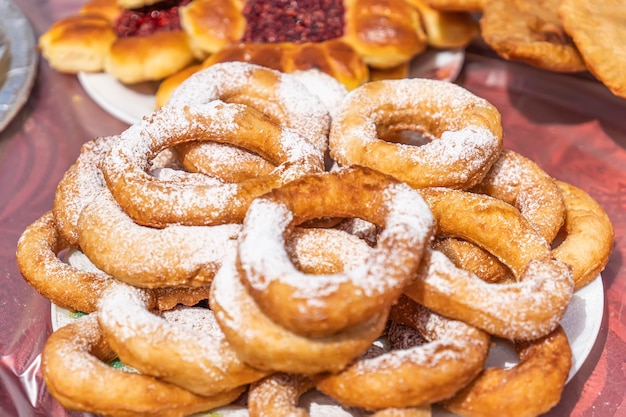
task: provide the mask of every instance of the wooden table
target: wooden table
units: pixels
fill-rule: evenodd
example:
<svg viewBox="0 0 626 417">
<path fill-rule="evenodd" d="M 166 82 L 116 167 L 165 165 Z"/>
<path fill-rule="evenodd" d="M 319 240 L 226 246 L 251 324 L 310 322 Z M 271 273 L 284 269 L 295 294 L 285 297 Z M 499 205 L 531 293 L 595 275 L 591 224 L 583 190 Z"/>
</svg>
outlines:
<svg viewBox="0 0 626 417">
<path fill-rule="evenodd" d="M 601 85 L 588 77 L 553 74 L 500 60 L 471 49 L 458 83 L 494 104 L 502 113 L 506 147 L 515 150 L 532 159 L 554 177 L 574 184 L 590 193 L 607 211 L 615 227 L 615 246 L 608 265 L 602 275 L 605 292 L 605 310 L 599 336 L 584 366 L 566 387 L 561 401 L 548 415 L 553 417 L 572 416 L 618 417 L 626 415 L 626 316 L 626 267 L 623 263 L 626 253 L 626 101 L 613 96 Z M 17 240 L 26 226 L 51 208 L 56 184 L 75 159 L 82 143 L 97 136 L 119 133 L 128 126 L 106 113 L 87 96 L 74 76 L 60 74 L 50 69 L 45 61 L 40 60 L 37 80 L 27 104 L 0 135 L 0 302 L 0 415 L 25 417 L 79 415 L 65 412 L 47 392 L 39 368 L 40 353 L 50 330 L 50 304 L 24 282 L 16 266 L 15 251 Z M 77 10 L 81 0 L 17 0 L 18 4 L 31 21 L 37 36 L 46 30 L 52 22 Z"/>
</svg>

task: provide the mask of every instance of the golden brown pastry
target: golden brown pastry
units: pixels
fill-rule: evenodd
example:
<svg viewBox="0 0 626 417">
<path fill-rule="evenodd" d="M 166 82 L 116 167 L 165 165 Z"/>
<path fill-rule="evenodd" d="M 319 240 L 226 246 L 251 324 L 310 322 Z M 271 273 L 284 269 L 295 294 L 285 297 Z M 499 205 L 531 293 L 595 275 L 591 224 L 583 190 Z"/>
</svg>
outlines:
<svg viewBox="0 0 626 417">
<path fill-rule="evenodd" d="M 586 66 L 576 47 L 560 22 L 557 12 L 561 0 L 490 0 L 485 3 L 482 17 L 480 21 L 481 33 L 484 40 L 499 55 L 507 60 L 520 61 L 542 69 L 560 72 L 576 72 L 585 70 Z"/>
<path fill-rule="evenodd" d="M 105 17 L 97 15 L 82 15 L 80 16 L 71 16 L 56 22 L 39 38 L 39 47 L 43 56 L 48 62 L 51 67 L 58 71 L 72 73 L 81 71 L 96 72 L 104 70 L 105 61 L 112 44 L 116 41 L 117 37 L 113 28 L 110 23 Z"/>
<path fill-rule="evenodd" d="M 465 12 L 439 10 L 429 6 L 425 0 L 408 0 L 409 3 L 416 7 L 420 14 L 423 26 L 427 35 L 428 45 L 437 48 L 459 48 L 467 46 L 479 32 L 478 24 L 470 14 Z"/>
<path fill-rule="evenodd" d="M 574 43 L 582 55 L 588 70 L 600 80 L 615 95 L 626 98 L 626 4 L 621 0 L 604 0 L 591 2 L 581 1 L 563 0 L 558 12 L 565 30 L 572 38 Z"/>
</svg>

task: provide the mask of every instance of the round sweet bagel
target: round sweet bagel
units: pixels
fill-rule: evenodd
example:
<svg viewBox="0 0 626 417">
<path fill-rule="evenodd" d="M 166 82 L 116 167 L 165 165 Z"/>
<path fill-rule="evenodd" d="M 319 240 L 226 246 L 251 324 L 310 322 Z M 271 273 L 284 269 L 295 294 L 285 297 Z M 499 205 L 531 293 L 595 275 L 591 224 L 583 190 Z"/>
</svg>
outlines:
<svg viewBox="0 0 626 417">
<path fill-rule="evenodd" d="M 270 417 L 280 415 L 294 417 L 309 417 L 309 413 L 304 409 L 297 406 L 301 395 L 312 389 L 314 385 L 308 376 L 299 374 L 275 373 L 255 383 L 251 384 L 248 396 L 248 408 L 250 417 Z"/>
<path fill-rule="evenodd" d="M 549 334 L 537 340 L 515 343 L 515 348 L 520 359 L 519 363 L 510 368 L 487 368 L 473 381 L 450 399 L 441 403 L 446 409 L 464 416 L 473 417 L 485 416 L 518 417 L 532 417 L 544 414 L 560 401 L 563 389 L 571 368 L 572 358 L 571 348 L 564 330 L 559 326 Z M 501 400 L 507 398 L 506 402 Z"/>
<path fill-rule="evenodd" d="M 440 186 L 467 189 L 479 183 L 499 156 L 502 146 L 502 130 L 499 111 L 487 101 L 454 84 L 429 79 L 374 80 L 349 92 L 332 124 L 329 140 L 330 156 L 340 165 L 360 165 L 369 167 L 394 177 L 416 188 Z M 408 130 L 423 133 L 426 138 L 432 139 L 429 143 L 419 146 L 389 142 L 381 138 L 384 131 L 397 131 Z"/>
<path fill-rule="evenodd" d="M 248 105 L 261 112 L 279 125 L 288 127 L 311 141 L 320 152 L 326 152 L 328 144 L 328 134 L 330 127 L 330 117 L 327 109 L 319 98 L 294 76 L 258 65 L 241 62 L 227 62 L 214 65 L 192 75 L 181 84 L 172 94 L 168 102 L 169 106 L 195 106 L 217 100 Z"/>
<path fill-rule="evenodd" d="M 387 319 L 388 309 L 382 310 L 374 317 L 345 330 L 329 336 L 316 338 L 303 336 L 289 330 L 275 323 L 259 308 L 242 283 L 240 272 L 236 265 L 236 257 L 234 256 L 223 263 L 212 284 L 209 303 L 223 332 L 231 345 L 245 362 L 259 369 L 293 373 L 312 374 L 328 371 L 335 372 L 340 370 L 369 347 L 384 329 Z M 311 273 L 333 273 L 346 269 L 351 269 L 364 262 L 370 253 L 370 248 L 365 242 L 342 231 L 330 229 L 303 229 L 306 233 L 296 232 L 288 243 L 289 253 L 300 268 Z"/>
<path fill-rule="evenodd" d="M 48 339 L 43 350 L 41 366 L 47 388 L 65 408 L 99 414 L 132 417 L 149 416 L 162 417 L 184 417 L 197 412 L 206 411 L 231 403 L 244 391 L 243 387 L 210 397 L 197 395 L 176 386 L 162 382 L 149 376 L 113 368 L 109 364 L 116 356 L 106 342 L 98 324 L 97 314 L 89 314 L 55 331 Z"/>
<path fill-rule="evenodd" d="M 138 225 L 124 212 L 107 189 L 103 189 L 83 210 L 79 219 L 79 244 L 82 250 L 97 267 L 120 280 L 134 286 L 145 288 L 172 287 L 181 285 L 195 287 L 209 285 L 226 255 L 235 251 L 237 238 L 242 227 L 238 224 L 224 224 L 212 226 L 196 226 L 170 225 L 161 229 Z"/>
<path fill-rule="evenodd" d="M 474 192 L 486 194 L 509 203 L 516 207 L 538 232 L 542 236 L 550 243 L 554 240 L 564 223 L 566 209 L 561 191 L 554 180 L 534 162 L 513 151 L 505 149 L 482 181 L 471 190 Z"/>
<path fill-rule="evenodd" d="M 549 245 L 513 206 L 491 197 L 452 189 L 435 188 L 422 190 L 422 194 L 430 208 L 437 223 L 437 233 L 465 239 L 483 248 L 495 256 L 511 270 L 518 282 L 491 284 L 483 281 L 472 273 L 458 268 L 442 253 L 434 250 L 427 253 L 418 273 L 418 278 L 404 291 L 408 296 L 441 315 L 463 321 L 497 336 L 508 339 L 533 340 L 545 335 L 554 330 L 563 316 L 573 293 L 574 285 L 571 269 L 564 263 L 554 258 Z"/>
<path fill-rule="evenodd" d="M 57 227 L 64 238 L 73 246 L 78 246 L 78 221 L 80 214 L 87 203 L 91 201 L 101 190 L 105 184 L 98 163 L 110 149 L 112 144 L 118 140 L 118 136 L 109 136 L 92 139 L 81 146 L 79 155 L 74 163 L 64 174 L 56 187 L 52 211 L 53 211 Z"/>
<path fill-rule="evenodd" d="M 275 187 L 309 173 L 324 171 L 323 155 L 306 139 L 293 130 L 275 124 L 259 111 L 243 104 L 231 104 L 216 100 L 205 104 L 163 107 L 122 133 L 119 141 L 115 143 L 101 167 L 108 187 L 118 203 L 139 224 L 155 227 L 164 227 L 169 224 L 198 225 L 210 225 L 242 222 L 251 200 Z M 255 152 L 278 166 L 270 175 L 252 178 L 239 183 L 214 186 L 203 184 L 183 184 L 179 181 L 158 180 L 147 173 L 150 160 L 163 150 L 191 140 L 211 140 L 233 144 Z"/>
<path fill-rule="evenodd" d="M 98 318 L 103 333 L 107 341 L 123 363 L 145 374 L 173 384 L 203 396 L 212 396 L 238 388 L 260 379 L 269 373 L 252 368 L 241 362 L 217 325 L 211 310 L 200 307 L 179 307 L 173 310 L 160 312 L 160 316 L 152 312 L 155 306 L 155 300 L 145 291 L 125 285 L 115 285 L 107 290 L 100 301 Z"/>
<path fill-rule="evenodd" d="M 597 277 L 607 264 L 611 253 L 614 239 L 614 228 L 606 212 L 587 192 L 570 184 L 557 180 L 557 185 L 563 194 L 566 208 L 565 231 L 565 237 L 552 252 L 554 256 L 572 268 L 576 289 L 583 287 Z"/>
<path fill-rule="evenodd" d="M 16 252 L 17 264 L 24 279 L 40 294 L 56 305 L 69 310 L 87 313 L 96 311 L 99 300 L 108 287 L 117 282 L 114 277 L 97 268 L 85 255 L 68 244 L 56 226 L 54 216 L 48 212 L 28 226 L 19 239 Z M 180 286 L 158 287 L 151 291 L 159 310 L 169 309 L 178 304 L 193 305 L 208 298 L 209 287 L 195 289 Z M 63 262 L 58 256 L 67 249 L 67 262 Z"/>
<path fill-rule="evenodd" d="M 296 333 L 320 337 L 344 330 L 374 316 L 391 305 L 413 278 L 424 250 L 432 236 L 433 219 L 426 205 L 418 193 L 406 185 L 375 171 L 356 166 L 301 178 L 274 190 L 252 202 L 245 218 L 239 242 L 237 260 L 243 282 L 261 310 L 275 322 Z M 364 264 L 357 268 L 334 274 L 309 276 L 296 268 L 286 255 L 284 240 L 288 238 L 294 227 L 309 220 L 327 218 L 360 217 L 382 228 L 377 244 Z"/>
<path fill-rule="evenodd" d="M 17 245 L 16 256 L 18 267 L 25 280 L 40 294 L 58 306 L 74 311 L 78 311 L 90 313 L 97 309 L 97 303 L 103 291 L 111 282 L 113 278 L 104 273 L 81 271 L 61 261 L 57 255 L 71 246 L 64 240 L 57 227 L 52 212 L 48 212 L 27 227 L 22 234 Z"/>
<path fill-rule="evenodd" d="M 420 306 L 403 295 L 391 310 L 390 320 L 414 329 L 426 340 L 424 344 L 393 350 L 372 358 L 362 357 L 353 362 L 345 369 L 337 373 L 312 376 L 316 388 L 335 399 L 344 406 L 363 408 L 369 410 L 379 410 L 387 408 L 407 408 L 431 404 L 450 397 L 469 383 L 481 372 L 489 349 L 489 335 L 462 322 L 446 319 Z M 356 383 L 359 387 L 358 391 L 353 388 Z"/>
</svg>

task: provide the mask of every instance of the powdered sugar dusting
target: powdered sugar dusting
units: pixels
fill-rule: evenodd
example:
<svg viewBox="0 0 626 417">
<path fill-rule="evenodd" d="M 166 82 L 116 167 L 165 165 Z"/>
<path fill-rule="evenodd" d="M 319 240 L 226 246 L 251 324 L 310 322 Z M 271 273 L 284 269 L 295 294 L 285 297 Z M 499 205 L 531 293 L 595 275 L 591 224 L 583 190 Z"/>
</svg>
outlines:
<svg viewBox="0 0 626 417">
<path fill-rule="evenodd" d="M 417 183 L 421 186 L 454 185 L 459 186 L 472 179 L 497 157 L 502 145 L 501 128 L 493 128 L 500 122 L 500 116 L 496 109 L 485 100 L 456 85 L 434 80 L 414 79 L 380 81 L 367 84 L 348 93 L 332 126 L 330 136 L 330 155 L 342 165 L 357 163 L 388 172 L 412 184 Z M 395 124 L 406 129 L 425 130 L 435 139 L 422 146 L 387 143 L 383 150 L 393 156 L 386 159 L 380 156 L 381 150 L 374 147 L 385 142 L 378 137 L 378 124 Z M 427 179 L 417 178 L 419 172 L 429 174 Z M 487 122 L 487 116 L 494 119 Z"/>
<path fill-rule="evenodd" d="M 249 284 L 260 292 L 266 289 L 268 284 L 274 280 L 286 283 L 295 289 L 293 296 L 304 300 L 312 306 L 321 302 L 320 298 L 336 290 L 341 282 L 351 282 L 362 290 L 362 297 L 376 297 L 398 286 L 403 286 L 416 266 L 425 241 L 429 238 L 434 224 L 432 214 L 419 194 L 403 183 L 387 187 L 382 192 L 387 205 L 386 225 L 379 239 L 379 247 L 373 250 L 370 257 L 365 262 L 354 268 L 344 272 L 333 274 L 316 275 L 315 279 L 310 279 L 290 262 L 284 243 L 284 235 L 288 226 L 292 220 L 292 214 L 284 205 L 265 199 L 258 199 L 251 204 L 246 217 L 238 251 L 240 264 L 244 271 Z"/>
<path fill-rule="evenodd" d="M 117 201 L 121 201 L 133 216 L 142 218 L 149 223 L 174 222 L 195 224 L 192 213 L 197 217 L 202 214 L 202 221 L 208 224 L 219 223 L 221 219 L 243 210 L 251 197 L 242 185 L 225 183 L 218 186 L 210 186 L 203 182 L 158 180 L 148 174 L 149 162 L 157 153 L 168 147 L 196 139 L 224 138 L 236 136 L 245 136 L 248 125 L 239 121 L 245 111 L 245 106 L 217 101 L 197 105 L 192 108 L 164 107 L 122 133 L 121 138 L 112 148 L 102 167 L 106 181 Z M 289 128 L 283 128 L 278 139 L 284 157 L 283 164 L 274 171 L 286 182 L 310 172 L 323 170 L 323 154 L 304 138 Z M 267 178 L 267 189 L 273 183 Z"/>
<path fill-rule="evenodd" d="M 118 343 L 127 345 L 129 349 L 133 349 L 134 344 L 127 344 L 131 340 L 141 340 L 145 343 L 160 343 L 164 349 L 171 350 L 174 346 L 178 356 L 185 361 L 193 362 L 205 372 L 212 374 L 216 380 L 221 379 L 220 374 L 226 370 L 226 360 L 231 359 L 223 354 L 221 345 L 225 338 L 211 310 L 203 308 L 182 307 L 156 315 L 149 311 L 151 300 L 145 292 L 133 287 L 121 284 L 111 287 L 102 298 L 99 311 L 101 325 L 105 327 L 110 335 L 116 339 Z M 209 365 L 204 366 L 205 359 Z M 212 368 L 221 371 L 216 373 Z M 157 369 L 159 364 L 153 364 Z"/>
<path fill-rule="evenodd" d="M 217 267 L 227 253 L 235 250 L 236 241 L 240 228 L 239 224 L 229 224 L 214 226 L 180 226 L 174 225 L 161 229 L 157 229 L 138 225 L 120 208 L 106 188 L 84 209 L 79 223 L 80 227 L 81 246 L 90 259 L 101 269 L 122 280 L 144 286 L 173 285 L 180 285 L 192 280 L 199 271 L 212 265 Z M 104 252 L 100 249 L 106 245 L 110 249 Z M 152 284 L 143 281 L 148 278 Z"/>
<path fill-rule="evenodd" d="M 459 269 L 442 253 L 432 250 L 427 273 L 419 277 L 429 290 L 442 295 L 458 304 L 464 305 L 467 311 L 483 312 L 476 315 L 477 319 L 473 321 L 470 316 L 450 311 L 444 312 L 480 328 L 492 334 L 509 339 L 534 339 L 546 334 L 556 326 L 564 314 L 573 292 L 573 280 L 571 272 L 563 263 L 554 260 L 532 261 L 528 266 L 520 282 L 514 283 L 490 284 L 483 281 L 470 272 Z"/>
<path fill-rule="evenodd" d="M 172 94 L 168 104 L 174 107 L 185 106 L 194 106 L 234 96 L 245 96 L 247 100 L 259 103 L 256 107 L 260 111 L 266 111 L 275 119 L 284 121 L 286 126 L 297 131 L 302 135 L 309 138 L 319 151 L 323 151 L 327 145 L 327 136 L 330 120 L 327 109 L 318 96 L 311 93 L 309 89 L 294 76 L 249 63 L 239 62 L 225 62 L 213 65 L 194 74 L 182 83 Z M 255 77 L 255 72 L 260 72 L 273 75 L 271 84 L 267 85 Z M 276 106 L 278 110 L 272 111 L 271 106 Z"/>
<path fill-rule="evenodd" d="M 328 110 L 332 118 L 339 109 L 344 99 L 348 92 L 345 86 L 333 77 L 322 71 L 315 69 L 293 71 L 293 76 L 303 83 L 308 90 L 313 94 L 317 95 Z"/>
</svg>

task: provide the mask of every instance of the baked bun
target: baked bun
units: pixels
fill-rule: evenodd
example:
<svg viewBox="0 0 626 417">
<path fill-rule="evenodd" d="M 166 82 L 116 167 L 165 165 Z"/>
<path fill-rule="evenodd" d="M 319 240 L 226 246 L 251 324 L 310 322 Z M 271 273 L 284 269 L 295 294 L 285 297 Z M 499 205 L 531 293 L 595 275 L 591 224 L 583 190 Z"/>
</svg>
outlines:
<svg viewBox="0 0 626 417">
<path fill-rule="evenodd" d="M 188 46 L 187 37 L 182 30 L 167 32 L 158 32 L 146 37 L 132 37 L 120 38 L 112 44 L 105 61 L 105 70 L 124 83 L 130 84 L 150 80 L 160 80 L 175 73 L 190 64 L 194 59 L 191 50 Z"/>
<path fill-rule="evenodd" d="M 246 26 L 246 21 L 242 13 L 240 2 L 235 0 L 196 0 L 179 9 L 181 25 L 188 34 L 190 39 L 190 45 L 195 56 L 199 59 L 205 59 L 210 55 L 219 51 L 228 45 L 237 42 L 242 39 Z"/>
<path fill-rule="evenodd" d="M 39 48 L 51 67 L 58 71 L 67 73 L 107 71 L 124 83 L 136 83 L 146 81 L 160 80 L 190 65 L 194 59 L 186 33 L 180 29 L 178 17 L 170 19 L 172 11 L 178 8 L 178 2 L 171 0 L 160 2 L 158 6 L 149 6 L 141 9 L 127 10 L 119 6 L 116 0 L 91 0 L 85 4 L 77 14 L 57 21 L 39 39 Z M 147 31 L 145 27 L 157 27 L 152 31 Z M 160 27 L 162 20 L 169 26 Z M 163 13 L 168 14 L 165 19 L 160 18 Z M 156 17 L 149 17 L 152 13 Z"/>
<path fill-rule="evenodd" d="M 104 17 L 96 15 L 83 15 L 79 16 L 71 16 L 56 22 L 39 39 L 39 47 L 43 56 L 48 62 L 51 67 L 60 72 L 75 73 L 80 71 L 97 72 L 103 70 L 106 57 L 112 45 L 116 40 L 117 36 L 109 21 Z"/>
<path fill-rule="evenodd" d="M 286 72 L 315 68 L 333 76 L 350 90 L 369 80 L 370 70 L 383 78 L 387 73 L 394 77 L 405 73 L 410 60 L 430 46 L 440 47 L 463 46 L 468 42 L 470 30 L 449 15 L 426 8 L 421 0 L 343 0 L 321 1 L 271 0 L 98 0 L 90 0 L 78 15 L 55 24 L 41 38 L 40 44 L 43 54 L 54 68 L 64 72 L 93 71 L 107 71 L 124 83 L 163 80 L 175 74 L 176 81 L 181 77 L 178 73 L 186 67 L 202 63 L 203 68 L 218 62 L 235 61 L 250 62 Z M 165 84 L 165 90 L 178 82 L 173 81 Z M 422 16 L 420 9 L 427 10 L 429 16 Z"/>
<path fill-rule="evenodd" d="M 368 65 L 378 68 L 389 68 L 394 67 L 408 61 L 427 47 L 427 37 L 421 24 L 419 12 L 406 1 L 390 0 L 344 0 L 345 10 L 345 20 L 344 39 L 349 44 L 360 54 Z"/>
</svg>

